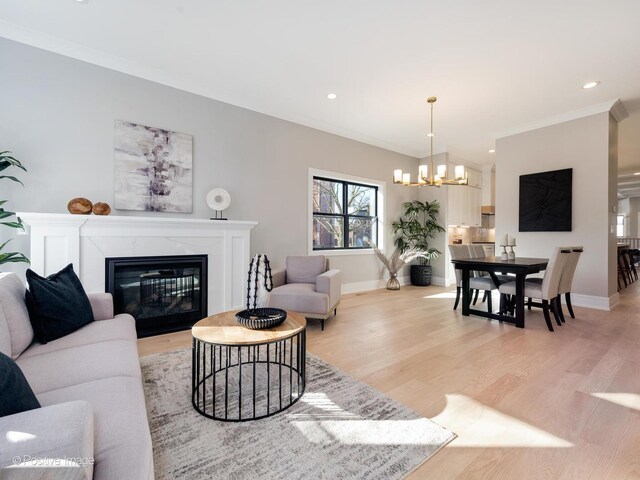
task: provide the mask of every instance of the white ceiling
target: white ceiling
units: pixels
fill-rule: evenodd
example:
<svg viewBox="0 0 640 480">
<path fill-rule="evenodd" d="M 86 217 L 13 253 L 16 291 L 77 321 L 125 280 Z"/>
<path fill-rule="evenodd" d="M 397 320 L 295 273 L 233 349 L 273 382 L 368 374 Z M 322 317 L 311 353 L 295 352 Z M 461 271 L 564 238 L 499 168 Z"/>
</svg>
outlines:
<svg viewBox="0 0 640 480">
<path fill-rule="evenodd" d="M 427 96 L 439 96 L 435 109 L 435 151 L 446 151 L 479 164 L 493 163 L 489 151 L 500 134 L 523 125 L 620 97 L 631 117 L 621 124 L 620 155 L 624 167 L 640 166 L 640 58 L 640 0 L 542 0 L 525 2 L 509 0 L 412 0 L 275 0 L 267 1 L 229 0 L 90 0 L 85 5 L 71 0 L 3 0 L 0 4 L 0 35 L 258 111 L 419 157 L 427 155 Z M 598 79 L 602 85 L 590 90 L 581 89 L 582 83 Z M 337 101 L 325 98 L 328 92 L 338 93 Z"/>
</svg>

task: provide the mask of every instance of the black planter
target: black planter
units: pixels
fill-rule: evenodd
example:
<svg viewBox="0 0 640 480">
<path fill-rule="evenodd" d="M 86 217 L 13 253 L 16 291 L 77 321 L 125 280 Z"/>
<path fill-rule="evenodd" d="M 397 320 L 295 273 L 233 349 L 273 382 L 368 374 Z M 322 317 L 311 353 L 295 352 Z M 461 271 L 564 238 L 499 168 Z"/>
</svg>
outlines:
<svg viewBox="0 0 640 480">
<path fill-rule="evenodd" d="M 432 267 L 429 265 L 411 265 L 410 272 L 410 280 L 412 285 L 417 286 L 429 286 L 431 283 L 432 271 Z"/>
</svg>

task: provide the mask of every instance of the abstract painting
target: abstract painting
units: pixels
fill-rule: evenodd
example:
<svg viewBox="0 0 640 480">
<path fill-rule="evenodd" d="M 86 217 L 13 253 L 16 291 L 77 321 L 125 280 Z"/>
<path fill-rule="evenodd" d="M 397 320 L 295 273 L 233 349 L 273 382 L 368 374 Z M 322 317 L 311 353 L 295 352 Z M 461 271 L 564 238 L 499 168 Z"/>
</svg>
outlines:
<svg viewBox="0 0 640 480">
<path fill-rule="evenodd" d="M 520 176 L 519 211 L 519 232 L 532 232 L 571 231 L 572 227 L 572 169 L 558 170 Z"/>
<path fill-rule="evenodd" d="M 115 121 L 115 208 L 122 210 L 134 210 L 168 212 L 191 213 L 193 201 L 192 152 L 192 136 L 167 130 L 120 121 Z"/>
</svg>

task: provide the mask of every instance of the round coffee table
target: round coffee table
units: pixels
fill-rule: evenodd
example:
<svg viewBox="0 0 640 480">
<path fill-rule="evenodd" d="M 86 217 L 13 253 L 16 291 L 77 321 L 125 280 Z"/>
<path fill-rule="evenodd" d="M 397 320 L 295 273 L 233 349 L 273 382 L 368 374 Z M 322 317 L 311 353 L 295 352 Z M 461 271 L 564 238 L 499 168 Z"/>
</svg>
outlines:
<svg viewBox="0 0 640 480">
<path fill-rule="evenodd" d="M 197 411 L 208 418 L 225 421 L 243 421 L 260 419 L 279 413 L 294 404 L 303 395 L 306 384 L 306 318 L 296 313 L 288 312 L 286 320 L 274 329 L 252 330 L 239 325 L 235 319 L 236 310 L 210 316 L 196 323 L 192 328 L 193 343 L 192 352 L 192 404 Z"/>
</svg>

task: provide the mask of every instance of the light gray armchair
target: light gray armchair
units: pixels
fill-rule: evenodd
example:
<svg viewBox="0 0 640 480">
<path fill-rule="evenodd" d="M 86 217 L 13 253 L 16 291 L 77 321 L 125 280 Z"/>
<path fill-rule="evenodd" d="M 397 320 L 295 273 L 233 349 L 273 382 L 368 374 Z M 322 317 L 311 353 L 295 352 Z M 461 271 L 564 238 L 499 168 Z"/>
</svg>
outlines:
<svg viewBox="0 0 640 480">
<path fill-rule="evenodd" d="M 273 288 L 268 297 L 268 306 L 298 312 L 307 318 L 320 319 L 324 331 L 324 321 L 331 316 L 337 314 L 337 307 L 340 301 L 341 291 L 341 274 L 339 270 L 329 270 L 328 260 L 323 256 L 291 256 L 286 258 L 286 269 L 272 271 Z"/>
</svg>

